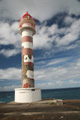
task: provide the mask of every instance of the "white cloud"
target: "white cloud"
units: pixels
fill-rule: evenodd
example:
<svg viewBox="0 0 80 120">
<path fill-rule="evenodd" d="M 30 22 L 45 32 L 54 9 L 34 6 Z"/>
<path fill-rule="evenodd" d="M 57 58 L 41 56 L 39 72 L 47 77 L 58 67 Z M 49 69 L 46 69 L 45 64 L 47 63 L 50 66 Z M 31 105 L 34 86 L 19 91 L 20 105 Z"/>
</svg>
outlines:
<svg viewBox="0 0 80 120">
<path fill-rule="evenodd" d="M 48 27 L 44 25 L 42 26 L 43 25 L 39 26 L 35 26 L 37 27 L 37 32 L 35 36 L 34 37 L 33 44 L 34 42 L 34 49 L 39 49 L 44 48 L 48 49 L 52 47 L 52 42 L 56 40 L 55 39 L 57 36 L 53 34 L 56 34 L 58 30 L 57 25 L 58 24 L 53 24 L 52 26 Z M 53 37 L 50 37 L 51 36 Z"/>
<path fill-rule="evenodd" d="M 64 82 L 62 81 L 58 81 L 60 80 L 56 81 L 56 85 L 60 86 L 64 84 Z"/>
<path fill-rule="evenodd" d="M 64 21 L 66 24 L 70 24 L 74 22 L 76 19 L 71 17 L 72 16 L 67 16 Z"/>
<path fill-rule="evenodd" d="M 15 22 L 11 25 L 8 23 L 1 22 L 0 25 L 1 26 L 0 33 L 0 38 L 3 38 L 1 39 L 0 40 L 0 44 L 3 45 L 1 44 L 7 45 L 11 44 L 16 45 L 16 43 L 21 42 L 20 40 L 20 36 L 18 30 L 19 29 L 18 26 L 19 23 L 17 22 Z"/>
<path fill-rule="evenodd" d="M 15 56 L 16 55 L 21 52 L 20 49 L 15 49 L 17 48 L 10 50 L 11 49 L 5 50 L 7 49 L 2 49 L 0 52 L 0 54 L 2 54 L 7 57 Z"/>
<path fill-rule="evenodd" d="M 79 84 L 79 82 L 73 80 L 69 80 L 69 83 L 72 84 L 77 84 L 75 83 Z"/>
<path fill-rule="evenodd" d="M 74 48 L 78 48 L 76 47 L 79 46 L 79 42 L 76 42 L 75 45 L 73 44 L 74 45 L 70 44 L 78 39 L 79 39 L 80 31 L 80 19 L 77 19 L 79 20 L 70 17 L 70 14 L 80 15 L 80 3 L 76 0 L 42 0 L 44 1 L 36 0 L 13 0 L 3 0 L 1 1 L 0 2 L 0 15 L 1 19 L 0 28 L 1 26 L 0 33 L 0 45 L 8 45 L 12 44 L 14 47 L 14 49 L 2 49 L 0 52 L 0 54 L 2 54 L 8 57 L 15 55 L 21 52 L 21 37 L 19 34 L 19 30 L 18 25 L 19 27 L 19 22 L 14 22 L 10 26 L 9 21 L 5 23 L 6 19 L 13 20 L 18 20 L 28 9 L 30 14 L 41 22 L 41 25 L 37 26 L 36 27 L 37 32 L 35 36 L 34 37 L 34 49 L 41 49 L 45 48 L 46 49 L 50 49 L 49 53 L 50 53 L 54 54 L 56 52 L 65 50 L 69 50 Z M 42 83 L 37 85 L 43 88 L 63 87 L 70 84 L 74 84 L 78 85 L 79 81 L 74 82 L 76 81 L 74 80 L 80 79 L 80 60 L 76 61 L 74 62 L 76 63 L 67 63 L 60 66 L 60 65 L 56 67 L 53 68 L 52 66 L 57 64 L 67 62 L 68 59 L 63 59 L 65 60 L 59 59 L 60 60 L 54 59 L 56 60 L 51 60 L 46 63 L 48 64 L 44 64 L 45 62 L 46 61 L 42 61 L 42 63 L 43 67 L 42 68 L 35 71 L 35 80 L 37 81 L 41 81 Z M 55 15 L 60 12 L 63 12 L 68 10 L 69 16 L 66 17 L 64 21 L 66 24 L 70 24 L 71 22 L 71 26 L 63 28 L 58 28 L 58 24 L 54 24 L 50 26 L 46 26 L 46 24 L 42 24 L 42 21 L 49 19 Z M 21 70 L 17 68 L 10 68 L 6 69 L 0 69 L 0 76 L 1 82 L 3 79 L 8 80 L 20 80 L 21 78 Z M 54 50 L 53 42 L 56 42 L 55 47 L 58 47 L 56 48 L 58 49 Z M 7 90 L 9 86 L 5 86 L 4 89 Z M 60 37 L 60 35 L 65 35 L 62 37 Z M 12 87 L 13 88 L 14 88 L 14 84 Z M 48 53 L 46 53 L 46 57 L 47 55 Z M 46 83 L 44 82 L 45 80 L 46 82 Z M 2 89 L 1 86 L 0 89 Z M 48 67 L 47 69 L 45 68 Z M 11 89 L 11 85 L 10 88 Z"/>
<path fill-rule="evenodd" d="M 70 27 L 66 28 L 65 26 L 65 28 L 61 28 L 59 29 L 57 25 L 58 24 L 54 24 L 50 26 L 46 26 L 41 24 L 42 25 L 36 26 L 37 32 L 33 38 L 34 46 L 33 44 L 34 49 L 43 49 L 41 48 L 49 49 L 54 48 L 53 43 L 53 42 L 57 43 L 54 45 L 57 47 L 63 47 L 63 49 L 67 50 L 75 48 L 79 45 L 77 44 L 68 46 L 66 49 L 67 44 L 68 45 L 72 42 L 76 41 L 78 38 L 80 34 L 80 18 L 79 20 L 75 20 Z M 19 35 L 18 26 L 19 23 L 17 22 L 15 22 L 11 25 L 8 24 L 10 23 L 0 23 L 0 25 L 2 29 L 0 29 L 0 38 L 1 36 L 0 43 L 2 45 L 8 45 L 12 44 L 14 47 L 14 49 L 10 50 L 4 50 L 6 49 L 1 50 L 0 54 L 4 54 L 7 57 L 9 57 L 17 54 L 21 52 L 21 36 Z M 64 34 L 64 36 L 62 37 L 59 36 L 62 34 Z M 53 52 L 57 52 L 57 48 L 56 51 Z M 5 53 L 10 53 L 8 54 Z M 58 50 L 60 50 L 59 48 Z"/>
<path fill-rule="evenodd" d="M 80 32 L 80 19 L 78 20 L 77 20 L 74 22 L 73 23 L 70 27 L 64 29 L 66 30 L 63 32 L 65 32 L 65 36 L 61 38 L 59 37 L 56 38 L 57 46 L 62 46 L 60 45 L 64 46 L 68 45 L 72 42 L 77 40 L 79 36 Z"/>
<path fill-rule="evenodd" d="M 61 63 L 66 62 L 71 58 L 64 58 L 62 59 L 58 59 L 50 60 L 48 64 L 47 63 L 48 66 L 56 64 L 60 64 Z"/>
<path fill-rule="evenodd" d="M 48 60 L 46 58 L 46 61 L 42 60 L 43 61 L 40 60 L 39 62 L 35 62 L 35 66 L 39 66 L 41 66 L 39 67 L 41 68 L 37 67 L 37 69 L 45 68 L 50 67 L 54 65 L 59 65 L 67 62 L 71 59 L 73 59 L 69 57 L 68 59 L 67 57 L 65 58 L 52 59 Z"/>
<path fill-rule="evenodd" d="M 80 85 L 80 59 L 78 59 L 78 60 L 72 63 L 67 63 L 63 64 L 60 66 L 58 66 L 54 67 L 50 66 L 46 69 L 45 65 L 44 64 L 43 68 L 35 70 L 34 72 L 35 76 L 34 78 L 36 83 L 36 87 L 39 87 L 44 89 L 51 88 L 60 88 L 69 87 L 80 86 L 79 83 Z M 6 69 L 0 69 L 0 78 L 2 82 L 2 80 L 6 80 L 7 83 L 7 80 L 14 80 L 14 84 L 15 82 L 15 80 L 21 80 L 21 69 L 15 68 L 10 68 Z M 7 87 L 5 87 L 4 90 L 7 89 L 5 90 L 9 90 L 9 88 Z M 13 83 L 13 88 L 15 88 L 15 86 Z M 62 62 L 60 59 L 60 63 Z M 65 59 L 62 60 L 65 61 Z"/>
<path fill-rule="evenodd" d="M 80 33 L 80 18 L 79 20 L 75 20 L 72 24 L 72 25 L 66 28 L 67 27 L 63 28 L 60 28 L 60 30 L 57 26 L 57 24 L 53 24 L 52 26 L 46 27 L 45 25 L 41 26 L 43 25 L 39 26 L 37 26 L 37 31 L 38 31 L 34 37 L 34 49 L 37 49 L 35 48 L 39 49 L 44 48 L 48 49 L 54 46 L 51 44 L 54 42 L 56 42 L 56 46 L 59 47 L 63 46 L 63 47 L 68 45 L 72 42 L 76 41 L 79 37 Z M 76 44 L 73 48 L 73 46 L 69 46 L 68 49 L 72 48 L 70 49 L 77 47 L 77 46 Z M 59 36 L 62 34 L 64 34 L 64 36 L 62 37 Z M 67 47 L 63 48 L 66 49 L 66 48 Z"/>
<path fill-rule="evenodd" d="M 75 86 L 79 86 L 80 72 L 80 59 L 72 63 L 66 63 L 60 66 L 55 67 L 51 67 L 51 66 L 46 69 L 45 65 L 42 69 L 37 70 L 39 69 L 37 69 L 35 72 L 35 80 L 39 82 L 40 82 L 42 83 L 38 84 L 39 87 L 39 84 L 41 88 L 57 88 L 61 87 L 65 88 L 63 87 L 68 87 L 69 85 L 69 87 L 77 85 Z M 48 83 L 51 83 L 53 84 L 49 84 L 49 85 L 48 87 Z M 36 85 L 37 87 L 37 84 Z"/>
<path fill-rule="evenodd" d="M 78 44 L 73 44 L 71 45 L 70 45 L 65 48 L 66 50 L 70 50 L 78 47 Z"/>
<path fill-rule="evenodd" d="M 1 81 L 2 79 L 9 80 L 21 80 L 21 69 L 15 68 L 8 68 L 6 69 L 0 69 L 0 77 Z"/>
<path fill-rule="evenodd" d="M 32 0 L 28 0 L 26 1 L 24 0 L 24 2 L 20 0 L 16 0 L 12 1 L 11 0 L 7 0 L 5 1 L 1 1 L 0 7 L 1 11 L 0 13 L 3 18 L 6 19 L 6 17 L 12 17 L 13 20 L 14 18 L 18 19 L 25 10 L 26 12 L 25 8 L 30 10 L 31 14 L 37 18 L 38 19 L 42 21 L 47 19 L 59 12 L 64 10 L 69 9 L 69 13 L 73 13 L 78 14 L 79 9 L 80 10 L 80 6 L 79 8 L 75 6 L 78 5 L 80 4 L 78 1 L 73 0 L 69 0 L 64 2 L 64 0 L 49 0 L 51 1 L 46 0 L 42 1 Z M 68 23 L 72 23 L 72 25 L 70 27 L 66 28 L 58 28 L 57 24 L 54 24 L 50 26 L 46 26 L 45 24 L 42 24 L 38 26 L 36 26 L 37 33 L 36 34 L 34 37 L 34 49 L 44 49 L 42 48 L 49 49 L 54 48 L 53 43 L 53 42 L 57 43 L 54 45 L 57 47 L 62 47 L 64 48 L 57 49 L 53 52 L 57 52 L 59 50 L 69 50 L 77 47 L 78 44 L 74 45 L 71 45 L 66 48 L 66 46 L 73 42 L 77 40 L 80 34 L 80 19 L 78 20 L 75 19 L 70 17 L 70 15 L 65 18 L 64 22 Z M 1 54 L 6 55 L 4 56 L 9 57 L 15 55 L 16 55 L 21 52 L 21 37 L 19 34 L 19 22 L 14 22 L 11 26 L 9 23 L 1 22 L 0 25 L 1 26 L 0 33 L 0 44 L 3 45 L 8 45 L 12 44 L 14 47 L 14 49 L 9 50 L 2 49 L 0 53 Z M 59 36 L 62 34 L 64 34 L 64 36 L 62 37 Z M 15 7 L 15 9 L 11 9 Z M 5 54 L 8 53 L 10 54 Z M 34 9 L 35 8 L 37 9 Z"/>
<path fill-rule="evenodd" d="M 2 54 L 7 57 L 13 56 L 16 55 L 21 52 L 21 40 L 18 29 L 19 29 L 18 26 L 19 23 L 18 22 L 14 22 L 11 26 L 9 23 L 5 23 L 4 22 L 0 23 L 1 28 L 0 31 L 0 45 L 10 45 L 10 44 L 14 46 L 14 48 L 12 49 L 2 49 L 0 52 L 0 54 Z"/>
<path fill-rule="evenodd" d="M 80 64 L 80 58 L 77 62 L 77 65 L 79 68 Z"/>
<path fill-rule="evenodd" d="M 19 31 L 19 22 L 14 22 L 11 26 L 11 30 L 17 32 Z"/>
<path fill-rule="evenodd" d="M 6 86 L 0 87 L 0 91 L 12 91 L 16 88 L 21 88 L 21 86 L 19 85 L 9 85 L 11 86 Z"/>
<path fill-rule="evenodd" d="M 66 35 L 62 38 L 58 37 L 56 40 L 58 48 L 60 46 L 64 46 L 68 45 L 72 42 L 76 40 L 77 40 L 78 36 L 71 33 L 70 33 Z"/>
<path fill-rule="evenodd" d="M 80 10 L 80 3 L 76 0 L 66 0 L 68 1 L 64 0 L 42 0 L 44 1 L 36 0 L 26 0 L 28 1 L 24 0 L 23 1 L 21 0 L 17 0 L 11 1 L 13 0 L 8 0 L 4 1 L 4 0 L 0 2 L 0 12 L 1 10 L 0 14 L 1 14 L 0 16 L 4 18 L 9 17 L 13 18 L 14 19 L 19 19 L 22 15 L 23 14 L 27 11 L 25 10 L 29 10 L 31 12 L 29 13 L 33 15 L 33 16 L 41 21 L 51 18 L 51 17 L 59 12 L 69 11 L 70 15 L 72 13 L 76 14 L 80 14 L 79 12 Z"/>
</svg>

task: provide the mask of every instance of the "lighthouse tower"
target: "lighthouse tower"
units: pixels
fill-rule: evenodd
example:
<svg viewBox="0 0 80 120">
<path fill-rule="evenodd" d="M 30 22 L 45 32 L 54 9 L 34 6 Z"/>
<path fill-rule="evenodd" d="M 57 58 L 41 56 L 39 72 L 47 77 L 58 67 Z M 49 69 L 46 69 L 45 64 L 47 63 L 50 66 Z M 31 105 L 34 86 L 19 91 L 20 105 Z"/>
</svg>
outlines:
<svg viewBox="0 0 80 120">
<path fill-rule="evenodd" d="M 32 17 L 32 16 L 28 14 L 28 11 L 26 14 L 25 13 L 21 19 L 20 18 L 19 25 L 19 31 L 22 36 L 22 88 L 29 88 L 34 87 L 34 79 L 33 64 L 34 66 L 33 61 L 33 36 L 35 33 L 35 21 Z"/>
<path fill-rule="evenodd" d="M 34 82 L 34 67 L 33 52 L 33 36 L 35 33 L 35 19 L 33 19 L 33 18 L 28 12 L 26 13 L 22 16 L 22 17 L 19 22 L 19 33 L 20 33 L 22 37 L 22 42 L 21 40 L 22 44 L 22 83 L 21 88 L 16 88 L 15 91 L 15 102 L 24 103 L 34 102 L 37 101 L 41 100 L 41 89 L 39 88 L 35 88 L 34 85 L 35 87 Z"/>
</svg>

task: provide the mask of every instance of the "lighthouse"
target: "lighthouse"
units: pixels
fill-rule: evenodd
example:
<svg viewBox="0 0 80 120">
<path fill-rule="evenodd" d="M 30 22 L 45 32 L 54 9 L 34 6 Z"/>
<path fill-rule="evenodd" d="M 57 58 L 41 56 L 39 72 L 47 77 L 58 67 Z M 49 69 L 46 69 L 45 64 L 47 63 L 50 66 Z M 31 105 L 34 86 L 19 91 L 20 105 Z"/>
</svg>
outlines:
<svg viewBox="0 0 80 120">
<path fill-rule="evenodd" d="M 21 40 L 22 44 L 22 88 L 27 88 L 34 87 L 34 70 L 33 65 L 34 67 L 33 56 L 33 36 L 35 33 L 35 21 L 32 17 L 32 16 L 28 14 L 28 11 L 27 13 L 23 15 L 19 22 L 19 31 L 22 37 L 22 42 Z"/>
<path fill-rule="evenodd" d="M 35 28 L 35 20 L 27 11 L 21 18 L 19 21 L 19 32 L 21 36 L 21 40 L 22 52 L 21 50 L 22 56 L 22 77 L 21 88 L 16 88 L 15 91 L 15 102 L 22 103 L 27 103 L 31 102 L 40 101 L 41 99 L 41 89 L 39 88 L 35 88 L 34 77 L 34 64 L 33 49 L 33 35 L 36 33 Z"/>
</svg>

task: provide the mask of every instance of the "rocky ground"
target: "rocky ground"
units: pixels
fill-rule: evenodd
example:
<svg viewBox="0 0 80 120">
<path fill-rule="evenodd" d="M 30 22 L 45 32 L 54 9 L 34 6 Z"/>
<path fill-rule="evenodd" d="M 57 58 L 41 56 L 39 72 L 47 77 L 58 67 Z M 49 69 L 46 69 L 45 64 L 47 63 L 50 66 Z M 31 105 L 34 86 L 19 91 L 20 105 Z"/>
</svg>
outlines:
<svg viewBox="0 0 80 120">
<path fill-rule="evenodd" d="M 39 102 L 31 103 L 21 104 L 12 102 L 10 103 L 1 103 L 0 106 L 0 120 L 80 120 L 80 100 L 64 100 L 62 105 L 62 103 L 57 104 L 52 101 L 54 100 L 43 100 Z"/>
</svg>

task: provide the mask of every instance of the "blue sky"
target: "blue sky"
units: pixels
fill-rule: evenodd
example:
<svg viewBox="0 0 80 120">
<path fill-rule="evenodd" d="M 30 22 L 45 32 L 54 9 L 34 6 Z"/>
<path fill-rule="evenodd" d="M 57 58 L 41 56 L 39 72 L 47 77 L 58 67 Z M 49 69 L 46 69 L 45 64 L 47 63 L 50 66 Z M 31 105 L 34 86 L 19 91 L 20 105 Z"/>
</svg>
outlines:
<svg viewBox="0 0 80 120">
<path fill-rule="evenodd" d="M 35 86 L 43 89 L 60 88 L 76 87 L 80 87 L 80 0 L 28 0 L 0 0 L 0 91 L 3 91 L 14 90 L 14 88 L 21 87 L 21 35 L 19 35 L 19 20 L 22 15 L 28 10 L 29 14 L 30 14 L 35 18 L 36 22 L 36 33 L 33 38 L 34 44 L 34 68 Z"/>
</svg>

